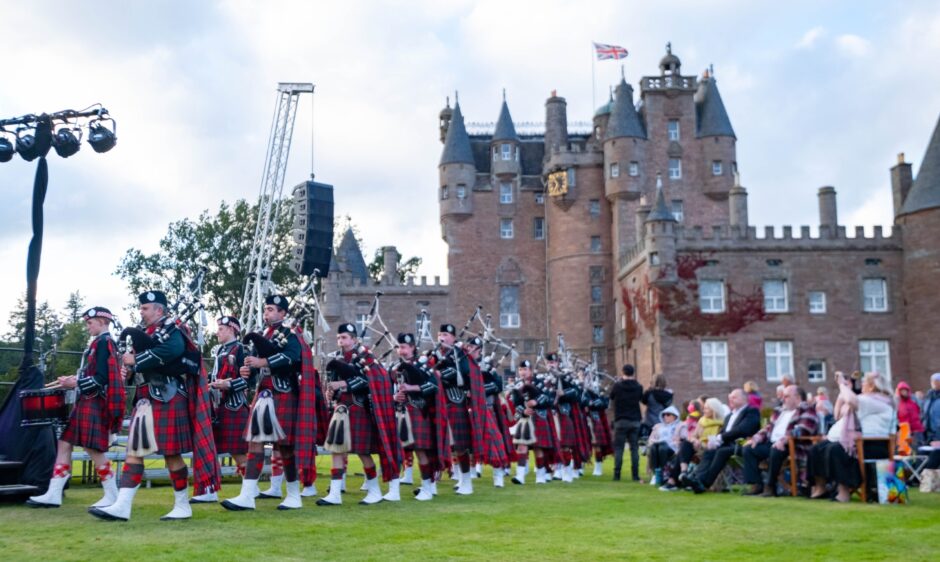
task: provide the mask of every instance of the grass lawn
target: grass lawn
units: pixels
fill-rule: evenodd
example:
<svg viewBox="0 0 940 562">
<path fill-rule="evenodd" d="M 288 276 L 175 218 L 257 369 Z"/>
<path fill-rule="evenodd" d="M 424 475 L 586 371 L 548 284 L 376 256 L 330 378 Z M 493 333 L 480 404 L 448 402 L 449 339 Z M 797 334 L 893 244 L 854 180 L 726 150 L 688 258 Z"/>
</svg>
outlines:
<svg viewBox="0 0 940 562">
<path fill-rule="evenodd" d="M 88 516 L 85 507 L 100 498 L 100 488 L 73 484 L 60 509 L 34 509 L 17 505 L 0 505 L 0 560 L 117 560 L 158 558 L 171 560 L 272 559 L 305 560 L 371 560 L 468 558 L 502 560 L 574 559 L 679 560 L 781 559 L 794 560 L 936 560 L 939 551 L 936 540 L 940 529 L 940 494 L 924 495 L 914 490 L 910 506 L 863 505 L 856 500 L 849 505 L 789 498 L 769 499 L 742 497 L 735 493 L 695 495 L 688 492 L 663 493 L 648 485 L 611 481 L 609 461 L 603 478 L 587 476 L 569 485 L 558 483 L 536 486 L 532 482 L 499 490 L 492 488 L 489 472 L 476 482 L 473 497 L 455 496 L 448 481 L 439 484 L 440 494 L 433 502 L 421 503 L 412 500 L 409 486 L 402 486 L 403 501 L 367 507 L 358 505 L 360 477 L 351 477 L 342 507 L 322 508 L 307 500 L 302 510 L 278 513 L 275 500 L 259 501 L 256 512 L 231 513 L 215 505 L 195 506 L 192 521 L 162 522 L 158 518 L 171 509 L 172 492 L 168 485 L 139 490 L 130 523 L 107 523 Z M 226 483 L 222 497 L 236 496 L 240 485 L 234 479 Z M 328 459 L 321 457 L 319 487 L 325 490 Z"/>
</svg>

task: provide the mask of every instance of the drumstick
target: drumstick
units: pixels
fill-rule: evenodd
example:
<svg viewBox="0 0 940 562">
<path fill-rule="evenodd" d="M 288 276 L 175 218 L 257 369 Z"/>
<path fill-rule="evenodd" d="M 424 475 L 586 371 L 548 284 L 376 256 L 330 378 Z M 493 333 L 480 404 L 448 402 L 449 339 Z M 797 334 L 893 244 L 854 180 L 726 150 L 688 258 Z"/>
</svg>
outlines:
<svg viewBox="0 0 940 562">
<path fill-rule="evenodd" d="M 61 388 L 60 382 L 56 381 L 52 381 L 52 382 L 45 384 L 44 387 L 46 389 L 50 389 Z"/>
</svg>

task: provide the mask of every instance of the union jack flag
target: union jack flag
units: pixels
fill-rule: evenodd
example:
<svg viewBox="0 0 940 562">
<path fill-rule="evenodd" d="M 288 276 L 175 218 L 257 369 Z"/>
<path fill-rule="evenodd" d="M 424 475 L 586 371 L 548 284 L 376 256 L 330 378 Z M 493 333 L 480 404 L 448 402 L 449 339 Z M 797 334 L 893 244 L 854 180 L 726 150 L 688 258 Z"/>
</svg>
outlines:
<svg viewBox="0 0 940 562">
<path fill-rule="evenodd" d="M 628 53 L 627 49 L 620 46 L 614 45 L 600 44 L 595 42 L 593 43 L 597 58 L 597 60 L 619 60 L 627 57 Z"/>
</svg>

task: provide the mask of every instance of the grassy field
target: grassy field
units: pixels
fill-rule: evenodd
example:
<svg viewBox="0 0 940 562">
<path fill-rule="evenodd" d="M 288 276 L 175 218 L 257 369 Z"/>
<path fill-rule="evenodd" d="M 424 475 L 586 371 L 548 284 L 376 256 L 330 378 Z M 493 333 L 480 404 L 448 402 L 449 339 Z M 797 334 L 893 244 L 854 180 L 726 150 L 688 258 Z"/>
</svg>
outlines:
<svg viewBox="0 0 940 562">
<path fill-rule="evenodd" d="M 456 497 L 447 481 L 439 486 L 441 495 L 431 502 L 419 503 L 411 499 L 410 487 L 402 486 L 403 502 L 365 507 L 355 503 L 365 494 L 357 491 L 362 478 L 351 477 L 342 507 L 322 508 L 307 500 L 302 510 L 278 513 L 275 500 L 259 501 L 256 512 L 230 513 L 215 505 L 195 506 L 192 521 L 162 522 L 158 518 L 171 508 L 172 491 L 165 485 L 139 491 L 130 523 L 107 523 L 88 516 L 85 507 L 100 498 L 100 487 L 73 485 L 60 509 L 35 509 L 14 505 L 0 505 L 0 560 L 166 559 L 171 560 L 272 559 L 295 560 L 420 560 L 454 558 L 509 560 L 581 559 L 654 560 L 808 559 L 815 560 L 936 560 L 936 540 L 940 522 L 940 495 L 913 494 L 910 506 L 863 505 L 857 500 L 848 505 L 788 498 L 769 499 L 742 497 L 735 493 L 693 495 L 687 492 L 663 493 L 648 485 L 611 481 L 609 462 L 603 478 L 585 477 L 571 484 L 528 485 L 494 489 L 488 472 L 476 483 L 473 497 Z M 236 496 L 240 485 L 234 480 L 227 482 L 222 497 Z M 321 457 L 321 490 L 326 486 L 327 459 Z"/>
</svg>

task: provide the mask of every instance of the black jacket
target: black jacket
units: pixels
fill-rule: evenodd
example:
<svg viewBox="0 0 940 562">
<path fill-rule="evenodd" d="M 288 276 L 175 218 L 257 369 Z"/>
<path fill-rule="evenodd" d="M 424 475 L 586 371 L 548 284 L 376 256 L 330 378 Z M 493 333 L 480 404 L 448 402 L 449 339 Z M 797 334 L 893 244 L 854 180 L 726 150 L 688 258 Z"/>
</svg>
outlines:
<svg viewBox="0 0 940 562">
<path fill-rule="evenodd" d="M 635 379 L 629 379 L 625 380 L 621 379 L 616 382 L 611 389 L 609 395 L 610 401 L 614 409 L 614 417 L 615 421 L 622 420 L 640 422 L 642 418 L 641 414 L 640 405 L 643 393 L 643 387 Z"/>
<path fill-rule="evenodd" d="M 732 414 L 729 414 L 725 419 L 720 433 L 722 445 L 733 445 L 737 439 L 750 437 L 757 433 L 760 429 L 760 411 L 753 407 L 747 405 L 738 416 L 733 426 L 727 427 Z"/>
</svg>

